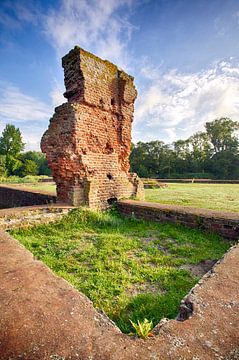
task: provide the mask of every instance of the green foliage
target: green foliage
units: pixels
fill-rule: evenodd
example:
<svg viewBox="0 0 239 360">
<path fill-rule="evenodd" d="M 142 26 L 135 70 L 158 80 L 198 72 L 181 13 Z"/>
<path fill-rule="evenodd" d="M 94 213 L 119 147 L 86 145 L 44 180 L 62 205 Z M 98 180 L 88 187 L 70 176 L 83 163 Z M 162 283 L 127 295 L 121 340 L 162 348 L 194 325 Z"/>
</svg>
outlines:
<svg viewBox="0 0 239 360">
<path fill-rule="evenodd" d="M 14 176 L 39 175 L 51 175 L 50 169 L 48 168 L 47 161 L 45 155 L 40 152 L 34 151 L 29 151 L 25 153 L 21 153 L 24 149 L 25 144 L 23 143 L 22 136 L 20 130 L 13 125 L 7 124 L 4 130 L 0 139 L 0 155 L 5 157 L 0 159 L 0 176 L 4 176 L 6 174 L 9 176 Z"/>
<path fill-rule="evenodd" d="M 22 136 L 20 130 L 13 125 L 9 124 L 7 124 L 4 130 L 0 139 L 0 154 L 3 155 L 10 156 L 14 158 L 18 157 L 21 151 L 23 151 L 25 145 L 22 140 Z"/>
<path fill-rule="evenodd" d="M 95 306 L 105 311 L 108 316 L 118 325 L 123 332 L 128 333 L 133 330 L 130 320 L 135 323 L 142 322 L 146 318 L 155 325 L 159 322 L 162 317 L 175 318 L 180 302 L 197 280 L 190 272 L 179 268 L 184 264 L 195 264 L 206 259 L 219 259 L 231 244 L 214 235 L 202 233 L 198 231 L 168 224 L 164 224 L 120 217 L 117 213 L 92 211 L 83 208 L 74 210 L 68 215 L 56 223 L 12 231 L 10 232 L 37 257 L 47 264 L 51 269 L 68 281 L 92 300 Z"/>
<path fill-rule="evenodd" d="M 130 157 L 131 165 L 131 171 L 136 172 L 140 177 L 165 178 L 175 177 L 182 178 L 189 177 L 184 174 L 196 173 L 205 174 L 199 176 L 202 178 L 207 178 L 209 173 L 211 178 L 228 179 L 235 179 L 239 177 L 239 143 L 237 130 L 239 129 L 239 123 L 227 118 L 221 118 L 205 124 L 206 132 L 199 132 L 184 140 L 179 140 L 168 146 L 161 141 L 154 141 L 146 143 L 140 142 L 133 146 Z"/>
<path fill-rule="evenodd" d="M 235 131 L 239 130 L 239 122 L 234 121 L 228 118 L 219 118 L 221 119 L 217 119 L 212 122 L 207 122 L 205 126 L 206 128 L 207 134 L 213 147 L 214 151 L 215 154 L 222 151 L 234 150 L 238 150 L 238 138 L 235 134 Z"/>
<path fill-rule="evenodd" d="M 7 175 L 6 162 L 6 156 L 4 155 L 0 155 L 0 177 L 5 176 Z"/>
<path fill-rule="evenodd" d="M 142 321 L 138 321 L 137 324 L 130 320 L 130 321 L 132 325 L 135 330 L 135 331 L 138 336 L 139 337 L 145 339 L 152 334 L 149 332 L 151 331 L 153 327 L 153 323 L 152 321 L 148 321 L 146 318 Z"/>
<path fill-rule="evenodd" d="M 38 171 L 37 170 L 37 164 L 32 160 L 26 159 L 23 164 L 21 168 L 21 176 L 26 177 L 24 176 L 31 175 L 37 175 Z"/>
<path fill-rule="evenodd" d="M 19 175 L 21 172 L 22 165 L 23 165 L 20 159 L 9 154 L 7 155 L 6 156 L 6 164 L 7 174 L 8 176 L 15 175 Z"/>
<path fill-rule="evenodd" d="M 51 174 L 51 172 L 48 166 L 47 161 L 45 156 L 46 155 L 41 152 L 35 151 L 29 151 L 22 154 L 22 161 L 25 162 L 26 160 L 30 160 L 34 162 L 37 166 L 37 174 L 40 175 L 45 175 L 50 176 Z"/>
<path fill-rule="evenodd" d="M 131 168 L 131 172 L 136 172 L 142 177 L 158 177 L 163 173 L 170 177 L 171 166 L 171 162 L 173 157 L 173 153 L 169 146 L 165 144 L 161 141 L 153 141 L 148 143 L 139 142 L 136 146 L 134 146 L 130 156 Z"/>
<path fill-rule="evenodd" d="M 13 125 L 9 124 L 7 124 L 4 130 L 0 139 L 0 155 L 4 155 L 6 160 L 5 161 L 6 168 L 8 176 L 9 175 L 17 175 L 20 170 L 22 163 L 20 159 L 19 160 L 20 154 L 20 152 L 24 149 L 24 145 L 25 145 L 22 140 L 22 136 L 20 130 Z"/>
<path fill-rule="evenodd" d="M 24 177 L 14 176 L 10 176 L 8 177 L 4 176 L 0 176 L 0 183 L 13 184 L 25 184 L 25 183 L 33 185 L 33 184 L 37 184 L 40 180 L 46 178 L 46 176 L 36 176 L 28 175 Z M 47 186 L 47 184 L 41 184 L 42 187 Z"/>
</svg>

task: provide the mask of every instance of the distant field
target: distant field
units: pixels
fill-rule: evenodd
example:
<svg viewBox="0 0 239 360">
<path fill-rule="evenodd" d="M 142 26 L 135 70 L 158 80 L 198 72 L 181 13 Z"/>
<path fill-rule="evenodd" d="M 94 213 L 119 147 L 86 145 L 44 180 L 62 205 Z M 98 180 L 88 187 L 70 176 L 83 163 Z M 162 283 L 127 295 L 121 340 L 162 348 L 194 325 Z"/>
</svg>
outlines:
<svg viewBox="0 0 239 360">
<path fill-rule="evenodd" d="M 239 212 L 239 184 L 212 184 L 170 183 L 167 188 L 153 189 L 145 189 L 145 200 L 151 202 L 159 202 L 165 204 L 171 204 L 188 206 L 230 212 Z M 49 183 L 34 183 L 12 184 L 8 185 L 23 189 L 41 190 L 52 194 L 56 194 L 56 188 L 55 183 L 51 182 Z"/>
<path fill-rule="evenodd" d="M 159 202 L 165 204 L 171 204 L 180 205 L 224 211 L 229 212 L 239 212 L 239 184 L 190 184 L 170 183 L 167 188 L 153 189 L 145 189 L 145 195 L 146 201 L 155 202 Z"/>
<path fill-rule="evenodd" d="M 56 194 L 56 187 L 55 183 L 51 182 L 49 183 L 23 183 L 13 184 L 9 183 L 5 185 L 9 186 L 14 187 L 21 189 L 26 189 L 38 190 L 50 193 L 54 195 Z"/>
</svg>

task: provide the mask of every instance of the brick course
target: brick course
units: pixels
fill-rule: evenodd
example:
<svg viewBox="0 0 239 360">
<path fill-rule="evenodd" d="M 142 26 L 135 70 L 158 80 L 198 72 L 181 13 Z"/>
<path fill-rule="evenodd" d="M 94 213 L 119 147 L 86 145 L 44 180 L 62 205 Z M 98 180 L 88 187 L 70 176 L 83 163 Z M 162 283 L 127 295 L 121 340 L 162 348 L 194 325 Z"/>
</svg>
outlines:
<svg viewBox="0 0 239 360">
<path fill-rule="evenodd" d="M 64 95 L 68 100 L 68 102 L 56 108 L 48 129 L 43 136 L 41 144 L 42 151 L 46 154 L 55 181 L 57 185 L 57 193 L 58 199 L 76 206 L 81 205 L 86 205 L 93 208 L 106 208 L 113 200 L 135 196 L 141 200 L 144 196 L 143 185 L 137 175 L 129 173 L 129 158 L 131 142 L 131 129 L 133 117 L 134 103 L 137 94 L 132 77 L 120 70 L 113 64 L 89 53 L 78 47 L 74 47 L 62 60 L 64 70 L 66 91 Z"/>
<path fill-rule="evenodd" d="M 179 224 L 189 227 L 214 232 L 230 240 L 239 240 L 239 213 L 225 213 L 217 211 L 179 206 L 169 205 L 128 200 L 127 200 L 117 202 L 117 206 L 121 214 L 127 216 L 135 216 L 135 218 Z"/>
</svg>

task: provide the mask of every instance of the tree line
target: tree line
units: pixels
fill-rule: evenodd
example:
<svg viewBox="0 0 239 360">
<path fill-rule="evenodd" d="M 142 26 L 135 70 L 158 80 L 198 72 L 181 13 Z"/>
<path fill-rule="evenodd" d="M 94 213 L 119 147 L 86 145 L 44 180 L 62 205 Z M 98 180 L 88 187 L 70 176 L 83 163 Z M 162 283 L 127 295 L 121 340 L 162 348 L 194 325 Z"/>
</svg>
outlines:
<svg viewBox="0 0 239 360">
<path fill-rule="evenodd" d="M 178 140 L 171 144 L 166 144 L 162 141 L 138 142 L 136 145 L 132 144 L 132 149 L 130 157 L 131 171 L 137 173 L 140 177 L 155 178 L 204 178 L 227 179 L 239 179 L 239 122 L 231 120 L 230 118 L 221 118 L 205 124 L 205 131 L 196 133 L 185 140 Z M 7 124 L 0 138 L 0 176 L 10 176 L 14 175 L 22 177 L 29 175 L 51 175 L 45 155 L 37 151 L 30 151 L 24 152 L 25 145 L 20 130 L 11 124 Z"/>
<path fill-rule="evenodd" d="M 239 136 L 238 138 L 239 122 L 226 118 L 221 118 L 205 124 L 205 131 L 196 133 L 185 140 L 178 140 L 171 144 L 166 144 L 162 141 L 140 142 L 132 146 L 132 151 L 130 157 L 131 171 L 137 173 L 140 177 L 155 178 L 203 178 L 226 179 L 239 179 Z"/>
<path fill-rule="evenodd" d="M 31 151 L 23 152 L 25 145 L 22 139 L 22 135 L 19 129 L 13 125 L 7 124 L 0 138 L 0 176 L 4 177 L 9 176 L 18 176 L 23 177 L 29 175 L 50 175 L 51 173 L 48 167 L 46 158 L 44 154 L 40 152 L 36 151 Z"/>
</svg>

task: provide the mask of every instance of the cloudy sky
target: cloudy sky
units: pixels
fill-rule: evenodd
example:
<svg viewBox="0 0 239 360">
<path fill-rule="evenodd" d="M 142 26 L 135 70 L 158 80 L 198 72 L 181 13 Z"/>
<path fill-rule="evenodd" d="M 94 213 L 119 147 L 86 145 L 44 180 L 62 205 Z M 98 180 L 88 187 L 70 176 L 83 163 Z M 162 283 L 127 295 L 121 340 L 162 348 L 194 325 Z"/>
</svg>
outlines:
<svg viewBox="0 0 239 360">
<path fill-rule="evenodd" d="M 47 126 L 55 107 L 65 101 L 63 97 L 63 71 L 61 67 L 61 57 L 77 44 L 89 51 L 113 62 L 134 76 L 138 92 L 133 130 L 133 141 L 148 141 L 158 139 L 167 142 L 171 142 L 179 138 L 186 138 L 196 131 L 203 129 L 203 124 L 218 117 L 227 116 L 235 120 L 239 119 L 239 0 L 233 0 L 44 0 L 0 0 L 0 131 L 4 129 L 6 123 L 14 123 L 22 132 L 28 149 L 39 149 L 40 138 Z"/>
</svg>

